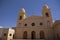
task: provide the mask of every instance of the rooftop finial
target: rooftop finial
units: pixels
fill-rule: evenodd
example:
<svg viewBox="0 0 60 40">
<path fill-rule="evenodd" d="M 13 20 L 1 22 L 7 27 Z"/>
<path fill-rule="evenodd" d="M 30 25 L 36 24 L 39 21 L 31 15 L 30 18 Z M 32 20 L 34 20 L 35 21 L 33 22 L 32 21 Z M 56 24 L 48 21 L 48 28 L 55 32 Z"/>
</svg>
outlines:
<svg viewBox="0 0 60 40">
<path fill-rule="evenodd" d="M 43 5 L 47 8 L 49 8 L 47 4 Z"/>
<path fill-rule="evenodd" d="M 46 4 L 46 0 L 44 0 L 44 4 Z"/>
<path fill-rule="evenodd" d="M 44 0 L 44 7 L 48 8 L 48 5 L 46 4 L 46 0 Z"/>
</svg>

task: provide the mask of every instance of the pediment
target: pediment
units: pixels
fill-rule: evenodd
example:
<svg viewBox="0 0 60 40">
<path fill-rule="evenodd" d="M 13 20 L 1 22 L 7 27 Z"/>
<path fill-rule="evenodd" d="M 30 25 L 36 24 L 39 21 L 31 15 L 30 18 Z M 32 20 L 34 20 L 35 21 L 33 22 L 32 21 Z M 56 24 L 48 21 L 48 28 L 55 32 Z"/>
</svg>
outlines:
<svg viewBox="0 0 60 40">
<path fill-rule="evenodd" d="M 32 15 L 32 16 L 27 17 L 24 21 L 32 20 L 30 21 L 38 20 L 36 21 L 41 20 L 44 18 L 41 16 Z"/>
<path fill-rule="evenodd" d="M 32 19 L 39 19 L 43 17 L 41 16 L 31 15 L 33 16 L 28 17 L 27 19 L 31 18 Z"/>
</svg>

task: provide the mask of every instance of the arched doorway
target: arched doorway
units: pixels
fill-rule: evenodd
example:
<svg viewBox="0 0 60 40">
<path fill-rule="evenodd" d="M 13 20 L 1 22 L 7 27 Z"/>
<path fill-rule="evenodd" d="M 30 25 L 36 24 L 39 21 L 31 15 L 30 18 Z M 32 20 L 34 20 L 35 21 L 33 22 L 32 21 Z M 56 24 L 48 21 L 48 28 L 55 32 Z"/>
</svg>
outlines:
<svg viewBox="0 0 60 40">
<path fill-rule="evenodd" d="M 36 34 L 35 31 L 32 31 L 31 34 L 31 39 L 35 39 L 36 38 Z"/>
<path fill-rule="evenodd" d="M 24 31 L 23 35 L 23 39 L 27 39 L 27 31 Z"/>
<path fill-rule="evenodd" d="M 44 39 L 45 37 L 44 31 L 40 31 L 40 39 Z"/>
<path fill-rule="evenodd" d="M 57 35 L 57 39 L 59 39 L 60 38 L 58 33 Z"/>
</svg>

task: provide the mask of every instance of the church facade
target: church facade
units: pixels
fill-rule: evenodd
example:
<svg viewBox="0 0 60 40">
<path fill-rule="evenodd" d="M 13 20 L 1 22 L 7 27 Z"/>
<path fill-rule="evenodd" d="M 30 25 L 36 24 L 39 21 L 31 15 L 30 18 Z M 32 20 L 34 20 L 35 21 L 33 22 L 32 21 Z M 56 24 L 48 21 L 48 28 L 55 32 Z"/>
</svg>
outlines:
<svg viewBox="0 0 60 40">
<path fill-rule="evenodd" d="M 16 27 L 12 28 L 14 31 L 11 30 L 11 31 L 7 31 L 7 34 L 9 34 L 8 36 L 6 36 L 6 33 L 4 34 L 4 32 L 2 34 L 3 36 L 1 36 L 2 38 L 1 39 L 3 39 L 3 40 L 6 39 L 6 40 L 18 40 L 18 39 L 39 39 L 39 40 L 43 39 L 43 40 L 55 40 L 56 39 L 56 40 L 59 40 L 60 39 L 60 20 L 57 20 L 53 23 L 53 21 L 52 21 L 52 15 L 51 15 L 51 11 L 50 8 L 45 4 L 42 9 L 42 16 L 36 16 L 36 15 L 32 15 L 32 16 L 28 17 L 26 15 L 25 9 L 23 8 L 21 10 L 18 14 L 17 24 Z M 2 31 L 5 30 L 4 28 Z M 5 36 L 4 36 L 5 35 Z M 6 38 L 5 38 L 6 37 Z M 10 39 L 11 38 L 11 39 Z"/>
<path fill-rule="evenodd" d="M 15 30 L 16 30 L 15 34 L 15 38 L 18 39 L 39 39 L 50 38 L 54 37 L 52 35 L 52 28 L 51 28 L 53 23 L 52 20 L 52 18 L 50 10 L 47 5 L 44 5 L 42 12 L 42 16 L 37 16 L 33 15 L 29 17 L 26 17 L 26 13 L 24 9 L 22 7 L 22 9 L 19 13 L 18 15 L 17 26 Z"/>
</svg>

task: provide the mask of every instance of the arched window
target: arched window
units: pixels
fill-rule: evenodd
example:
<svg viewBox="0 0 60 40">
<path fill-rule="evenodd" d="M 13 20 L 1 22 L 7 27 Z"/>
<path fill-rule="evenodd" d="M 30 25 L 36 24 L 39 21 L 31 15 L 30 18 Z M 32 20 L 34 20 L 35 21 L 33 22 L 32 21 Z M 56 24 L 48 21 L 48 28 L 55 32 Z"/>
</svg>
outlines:
<svg viewBox="0 0 60 40">
<path fill-rule="evenodd" d="M 31 39 L 36 39 L 36 35 L 35 31 L 32 31 L 31 34 Z"/>
<path fill-rule="evenodd" d="M 33 26 L 35 26 L 35 23 L 30 24 Z"/>
<path fill-rule="evenodd" d="M 50 14 L 46 13 L 46 17 L 49 17 L 49 15 Z"/>
<path fill-rule="evenodd" d="M 27 31 L 24 31 L 23 35 L 23 39 L 27 39 Z"/>
<path fill-rule="evenodd" d="M 45 37 L 44 31 L 40 31 L 40 39 L 44 39 Z"/>
<path fill-rule="evenodd" d="M 20 16 L 20 20 L 22 20 L 22 16 Z"/>
</svg>

